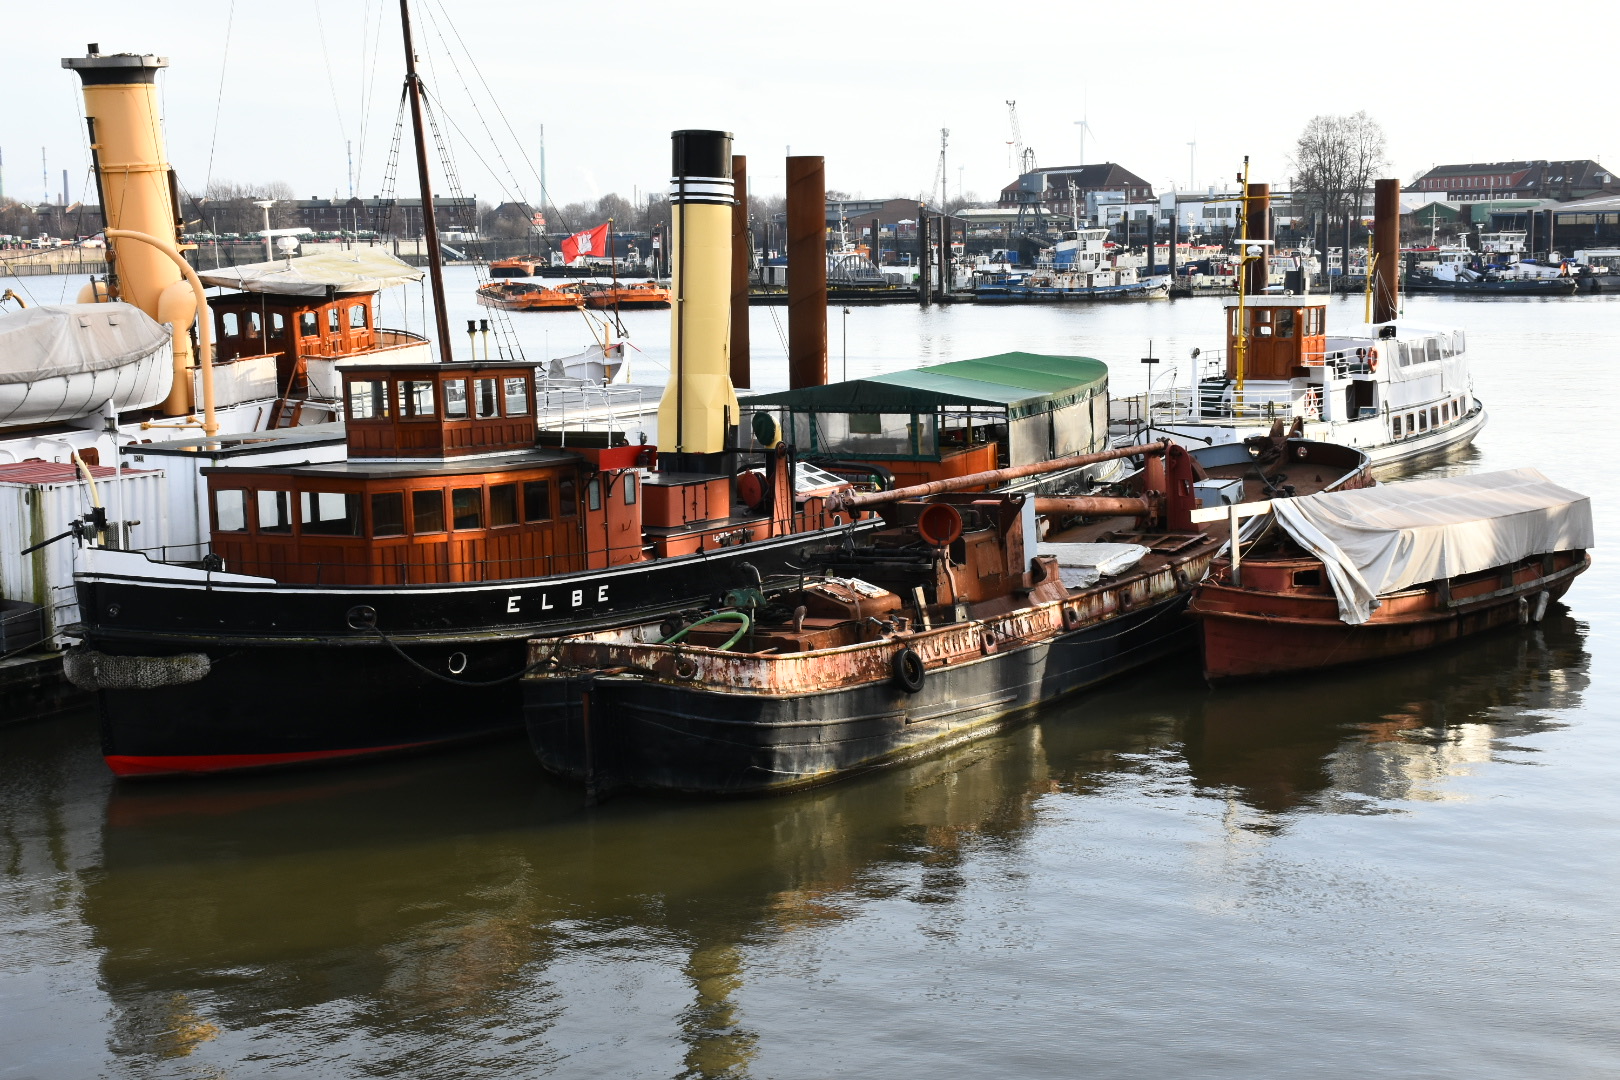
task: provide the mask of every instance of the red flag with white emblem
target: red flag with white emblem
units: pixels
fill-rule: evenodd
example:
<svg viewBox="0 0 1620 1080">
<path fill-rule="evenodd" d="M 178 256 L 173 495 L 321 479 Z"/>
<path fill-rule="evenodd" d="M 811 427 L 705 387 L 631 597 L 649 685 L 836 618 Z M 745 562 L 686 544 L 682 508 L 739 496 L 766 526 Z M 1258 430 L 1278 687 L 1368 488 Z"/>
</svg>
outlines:
<svg viewBox="0 0 1620 1080">
<path fill-rule="evenodd" d="M 570 262 L 586 256 L 607 256 L 609 225 L 605 223 L 594 228 L 573 235 L 564 240 L 561 245 L 561 251 L 565 259 Z"/>
</svg>

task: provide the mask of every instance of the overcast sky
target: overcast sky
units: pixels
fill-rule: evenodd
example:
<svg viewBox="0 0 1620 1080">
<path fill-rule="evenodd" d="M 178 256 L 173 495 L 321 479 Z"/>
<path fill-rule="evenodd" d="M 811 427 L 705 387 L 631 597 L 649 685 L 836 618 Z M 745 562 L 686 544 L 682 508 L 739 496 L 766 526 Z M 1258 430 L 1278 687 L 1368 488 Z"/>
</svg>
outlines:
<svg viewBox="0 0 1620 1080">
<path fill-rule="evenodd" d="M 1512 4 L 1074 4 L 748 4 L 708 2 L 488 3 L 483 0 L 412 0 L 425 76 L 467 142 L 452 136 L 464 191 L 494 203 L 513 193 L 534 201 L 541 126 L 545 130 L 547 185 L 555 203 L 667 184 L 669 131 L 686 126 L 733 130 L 759 193 L 781 191 L 784 153 L 825 155 L 828 185 L 864 197 L 913 196 L 934 186 L 941 128 L 949 128 L 950 189 L 989 199 L 1011 178 L 1007 100 L 1017 100 L 1023 138 L 1043 167 L 1080 161 L 1080 119 L 1090 120 L 1084 161 L 1118 161 L 1159 188 L 1230 181 L 1250 154 L 1253 179 L 1286 184 L 1291 145 L 1311 115 L 1365 110 L 1387 129 L 1393 174 L 1405 180 L 1433 163 L 1589 157 L 1620 168 L 1620 125 L 1612 123 L 1604 68 L 1558 65 L 1563 55 L 1601 55 L 1617 20 L 1612 3 Z M 80 0 L 67 9 L 44 3 L 8 5 L 6 59 L 0 66 L 5 195 L 34 202 L 45 194 L 39 153 L 45 148 L 53 199 L 69 169 L 72 200 L 92 197 L 77 78 L 59 64 L 97 40 L 103 52 L 152 52 L 171 60 L 161 84 L 171 159 L 188 191 L 201 192 L 207 178 L 289 182 L 300 195 L 348 195 L 347 141 L 353 143 L 361 196 L 379 192 L 403 74 L 396 0 L 287 0 L 265 3 Z M 415 194 L 414 173 L 405 165 L 398 192 Z"/>
</svg>

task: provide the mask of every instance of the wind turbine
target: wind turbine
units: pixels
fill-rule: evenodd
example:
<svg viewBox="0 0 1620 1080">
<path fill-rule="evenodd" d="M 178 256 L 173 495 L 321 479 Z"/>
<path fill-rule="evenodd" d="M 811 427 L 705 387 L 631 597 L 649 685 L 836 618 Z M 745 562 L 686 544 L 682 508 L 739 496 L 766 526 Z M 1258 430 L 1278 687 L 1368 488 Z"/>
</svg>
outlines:
<svg viewBox="0 0 1620 1080">
<path fill-rule="evenodd" d="M 1082 119 L 1074 122 L 1074 125 L 1080 128 L 1080 160 L 1079 164 L 1083 166 L 1085 163 L 1085 145 L 1087 133 L 1091 133 L 1088 120 Z"/>
</svg>

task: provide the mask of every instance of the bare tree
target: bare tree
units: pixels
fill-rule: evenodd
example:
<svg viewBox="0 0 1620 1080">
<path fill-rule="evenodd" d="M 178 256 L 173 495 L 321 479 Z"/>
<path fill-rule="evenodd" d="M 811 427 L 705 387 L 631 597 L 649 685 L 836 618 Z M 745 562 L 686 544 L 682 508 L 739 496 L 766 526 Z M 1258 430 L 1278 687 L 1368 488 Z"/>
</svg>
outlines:
<svg viewBox="0 0 1620 1080">
<path fill-rule="evenodd" d="M 1292 159 L 1295 170 L 1294 187 L 1308 208 L 1319 210 L 1329 218 L 1337 218 L 1347 226 L 1356 216 L 1375 175 L 1387 167 L 1386 139 L 1381 125 L 1362 111 L 1346 116 L 1319 115 L 1311 119 L 1297 140 Z"/>
</svg>

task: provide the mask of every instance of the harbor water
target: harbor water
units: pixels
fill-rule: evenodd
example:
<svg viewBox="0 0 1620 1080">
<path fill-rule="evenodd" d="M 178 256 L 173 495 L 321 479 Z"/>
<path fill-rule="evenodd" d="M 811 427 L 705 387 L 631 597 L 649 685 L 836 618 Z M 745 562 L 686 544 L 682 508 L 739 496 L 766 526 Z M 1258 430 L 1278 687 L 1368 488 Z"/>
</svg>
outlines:
<svg viewBox="0 0 1620 1080">
<path fill-rule="evenodd" d="M 1190 655 L 1049 708 L 1021 727 L 947 754 L 797 795 L 726 803 L 624 795 L 588 808 L 579 789 L 545 777 L 519 741 L 354 767 L 184 782 L 115 783 L 100 761 L 93 715 L 0 726 L 0 1080 L 93 1077 L 819 1077 L 1594 1078 L 1620 1074 L 1620 590 L 1611 539 L 1620 533 L 1620 426 L 1605 417 L 1620 396 L 1620 302 L 1604 296 L 1532 301 L 1412 298 L 1408 319 L 1464 327 L 1489 426 L 1449 471 L 1531 466 L 1593 498 L 1599 544 L 1592 568 L 1543 621 L 1388 665 L 1209 690 Z M 832 307 L 829 329 L 831 377 L 860 374 L 1015 350 L 1090 355 L 1110 362 L 1116 395 L 1173 376 L 1138 359 L 1222 347 L 1218 300 L 1058 308 Z M 655 404 L 667 361 L 667 312 L 627 312 L 633 379 Z M 580 315 L 513 314 L 530 358 L 576 352 L 590 337 Z M 751 312 L 757 389 L 785 385 L 786 309 Z M 453 328 L 490 313 L 470 303 L 471 272 L 452 269 Z M 71 299 L 78 280 L 27 280 L 38 302 Z M 1360 300 L 1332 300 L 1328 326 L 1361 320 Z M 299 709 L 298 671 L 287 671 L 285 708 Z"/>
</svg>

